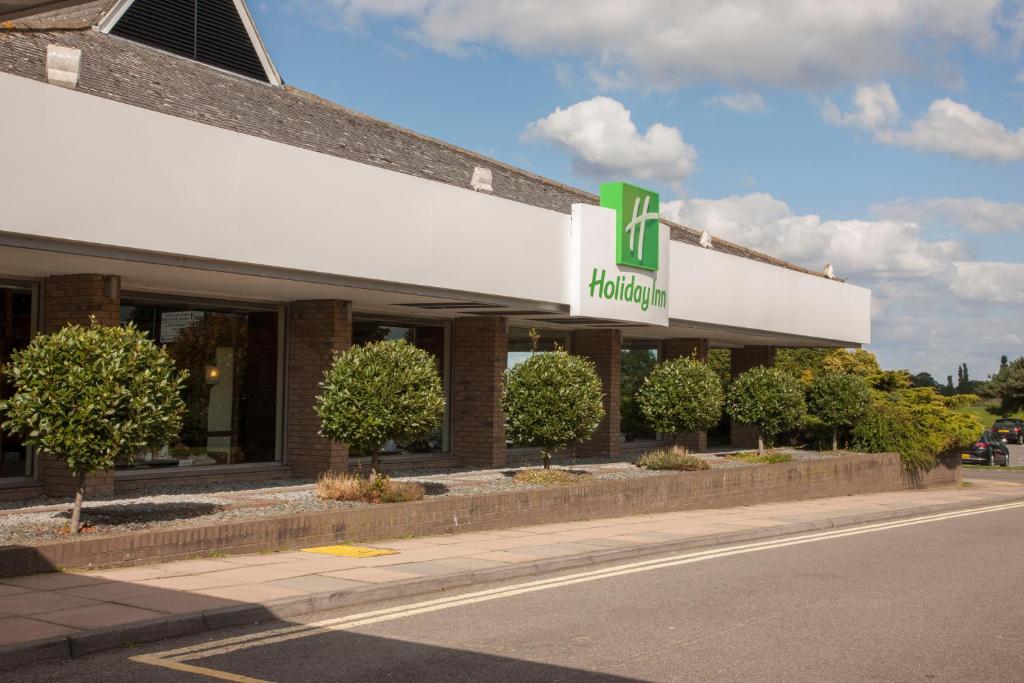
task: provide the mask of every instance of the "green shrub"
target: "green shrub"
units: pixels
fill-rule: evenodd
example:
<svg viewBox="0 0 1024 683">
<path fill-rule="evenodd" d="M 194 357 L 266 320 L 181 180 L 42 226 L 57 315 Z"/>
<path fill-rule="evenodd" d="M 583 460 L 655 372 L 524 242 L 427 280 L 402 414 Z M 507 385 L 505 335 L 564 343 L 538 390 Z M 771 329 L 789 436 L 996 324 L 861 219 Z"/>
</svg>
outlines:
<svg viewBox="0 0 1024 683">
<path fill-rule="evenodd" d="M 14 389 L 13 397 L 1 403 L 7 432 L 21 435 L 24 444 L 35 447 L 42 454 L 63 459 L 78 482 L 70 527 L 71 533 L 78 533 L 86 474 L 112 469 L 119 458 L 131 460 L 142 448 L 164 446 L 180 433 L 184 406 L 180 393 L 187 374 L 175 370 L 174 361 L 135 326 L 103 326 L 93 320 L 90 326 L 69 325 L 56 332 L 36 336 L 25 349 L 12 352 L 10 366 L 4 370 Z"/>
<path fill-rule="evenodd" d="M 681 357 L 662 362 L 653 369 L 645 381 L 638 396 L 641 412 L 652 428 L 661 433 L 678 435 L 682 432 L 690 432 L 706 430 L 714 426 L 721 418 L 724 395 L 721 383 L 715 372 L 705 363 L 695 359 Z"/>
<path fill-rule="evenodd" d="M 751 452 L 735 453 L 728 458 L 752 464 L 769 464 L 784 463 L 793 461 L 793 457 L 787 453 L 769 452 L 763 453 Z"/>
<path fill-rule="evenodd" d="M 591 479 L 591 475 L 584 472 L 575 472 L 562 469 L 525 469 L 517 472 L 513 478 L 516 483 L 532 485 L 551 486 L 560 486 L 577 484 Z"/>
<path fill-rule="evenodd" d="M 866 411 L 870 398 L 870 391 L 865 381 L 860 377 L 851 373 L 826 373 L 815 376 L 808 389 L 807 403 L 810 414 L 820 419 L 832 432 L 832 450 L 838 450 L 838 432 L 841 427 L 851 427 Z"/>
<path fill-rule="evenodd" d="M 325 372 L 314 408 L 321 420 L 320 434 L 335 441 L 348 444 L 351 448 L 371 454 L 373 471 L 378 468 L 380 450 L 388 441 L 407 442 L 424 438 L 441 425 L 445 404 L 441 379 L 433 355 L 402 340 L 381 341 L 357 346 L 336 355 L 332 364 Z"/>
<path fill-rule="evenodd" d="M 758 427 L 758 451 L 763 454 L 765 441 L 771 442 L 777 434 L 795 427 L 807 412 L 801 383 L 781 370 L 767 367 L 756 367 L 740 375 L 731 385 L 726 397 L 726 408 L 731 417 L 737 422 Z"/>
<path fill-rule="evenodd" d="M 354 501 L 372 503 L 391 503 L 421 500 L 425 494 L 425 488 L 419 484 L 411 482 L 397 482 L 378 472 L 372 472 L 369 478 L 350 473 L 328 472 L 319 477 L 314 488 L 317 497 L 325 500 Z"/>
<path fill-rule="evenodd" d="M 899 452 L 905 469 L 910 472 L 925 472 L 936 466 L 938 455 L 950 449 L 969 444 L 977 438 L 984 427 L 972 416 L 954 412 L 947 407 L 944 398 L 931 388 L 917 388 L 896 391 L 889 394 L 877 394 L 852 432 L 854 448 L 864 452 Z"/>
<path fill-rule="evenodd" d="M 711 469 L 709 463 L 702 458 L 689 454 L 683 448 L 674 448 L 655 451 L 645 454 L 638 459 L 636 465 L 641 468 L 652 470 L 694 471 Z"/>
<path fill-rule="evenodd" d="M 551 451 L 558 448 L 566 448 L 590 437 L 604 415 L 602 384 L 591 361 L 583 357 L 571 355 L 559 347 L 551 352 L 537 353 L 505 372 L 502 395 L 507 434 L 513 443 L 540 446 L 544 468 L 550 468 Z"/>
<path fill-rule="evenodd" d="M 982 401 L 981 397 L 976 394 L 969 393 L 967 394 L 956 394 L 942 397 L 946 406 L 953 410 L 964 408 L 970 406 L 974 406 Z"/>
</svg>

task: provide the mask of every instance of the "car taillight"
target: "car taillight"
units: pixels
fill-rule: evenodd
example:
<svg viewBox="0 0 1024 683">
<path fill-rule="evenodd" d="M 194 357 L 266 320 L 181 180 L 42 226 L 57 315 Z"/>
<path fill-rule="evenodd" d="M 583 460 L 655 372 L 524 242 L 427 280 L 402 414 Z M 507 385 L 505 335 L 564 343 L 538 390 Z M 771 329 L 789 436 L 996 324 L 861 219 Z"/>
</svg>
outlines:
<svg viewBox="0 0 1024 683">
<path fill-rule="evenodd" d="M 1020 432 L 1021 430 L 1021 428 L 1019 427 L 1014 427 L 1014 431 L 1016 432 Z"/>
<path fill-rule="evenodd" d="M 981 449 L 985 449 L 987 446 L 987 444 L 983 442 L 978 442 L 975 444 L 975 448 Z"/>
</svg>

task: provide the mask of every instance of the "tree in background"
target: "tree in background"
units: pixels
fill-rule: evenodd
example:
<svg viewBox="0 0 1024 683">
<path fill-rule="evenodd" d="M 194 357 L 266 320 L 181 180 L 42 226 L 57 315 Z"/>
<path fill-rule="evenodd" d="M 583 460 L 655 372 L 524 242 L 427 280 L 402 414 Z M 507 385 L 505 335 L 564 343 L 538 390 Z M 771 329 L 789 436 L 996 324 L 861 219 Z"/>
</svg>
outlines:
<svg viewBox="0 0 1024 683">
<path fill-rule="evenodd" d="M 380 451 L 388 441 L 406 442 L 424 438 L 440 426 L 445 408 L 445 399 L 436 360 L 429 352 L 418 348 L 402 338 L 358 345 L 336 355 L 330 367 L 325 371 L 320 393 L 316 398 L 314 409 L 320 418 L 322 435 L 356 450 L 370 453 L 373 472 L 378 470 Z"/>
<path fill-rule="evenodd" d="M 827 372 L 836 373 L 850 373 L 869 379 L 881 374 L 882 370 L 874 354 L 862 349 L 848 351 L 841 349 L 836 349 L 822 361 L 822 369 Z"/>
<path fill-rule="evenodd" d="M 758 430 L 758 451 L 763 454 L 766 440 L 771 443 L 776 435 L 796 426 L 807 412 L 803 388 L 798 380 L 777 368 L 757 367 L 742 374 L 730 386 L 726 396 L 726 408 L 730 416 L 739 423 L 755 426 Z"/>
<path fill-rule="evenodd" d="M 939 384 L 931 374 L 927 372 L 921 372 L 912 376 L 913 387 L 933 388 L 938 388 Z"/>
<path fill-rule="evenodd" d="M 775 367 L 785 372 L 805 385 L 809 385 L 815 377 L 822 373 L 824 364 L 827 358 L 836 351 L 832 349 L 816 348 L 783 348 L 777 350 L 776 355 Z"/>
<path fill-rule="evenodd" d="M 657 432 L 674 434 L 677 444 L 680 433 L 707 430 L 717 424 L 721 417 L 724 394 L 719 376 L 705 363 L 693 358 L 677 358 L 659 363 L 646 379 L 638 397 L 642 414 Z"/>
<path fill-rule="evenodd" d="M 1008 358 L 1006 355 L 1002 355 L 1000 359 L 1000 364 L 999 369 L 1001 370 L 1007 367 L 1008 363 Z"/>
<path fill-rule="evenodd" d="M 591 437 L 604 415 L 602 384 L 594 365 L 589 359 L 569 354 L 557 346 L 553 352 L 537 353 L 505 372 L 502 390 L 502 401 L 508 435 L 513 443 L 540 446 L 544 469 L 549 469 L 552 450 L 559 448 L 567 448 Z M 539 335 L 532 329 L 530 335 L 536 351 Z"/>
<path fill-rule="evenodd" d="M 997 373 L 991 377 L 986 388 L 987 393 L 1000 399 L 1000 412 L 1004 415 L 1009 415 L 1024 408 L 1024 357 L 1019 357 L 1008 364 Z"/>
<path fill-rule="evenodd" d="M 70 533 L 78 533 L 87 474 L 112 469 L 119 458 L 131 460 L 141 449 L 161 447 L 179 435 L 185 405 L 180 395 L 187 373 L 175 371 L 175 362 L 134 325 L 102 326 L 93 319 L 89 326 L 68 325 L 54 333 L 37 335 L 25 349 L 12 351 L 10 365 L 4 371 L 14 388 L 13 396 L 0 404 L 8 432 L 21 435 L 24 443 L 38 449 L 40 453 L 62 459 L 76 479 L 76 492 L 70 525 Z"/>
<path fill-rule="evenodd" d="M 889 392 L 909 388 L 914 384 L 908 370 L 886 370 L 873 378 L 873 386 L 880 391 Z"/>
<path fill-rule="evenodd" d="M 946 384 L 943 388 L 942 393 L 946 396 L 955 394 L 955 389 L 952 378 L 952 375 L 948 375 Z"/>
<path fill-rule="evenodd" d="M 839 429 L 853 427 L 867 409 L 870 398 L 870 392 L 865 379 L 850 373 L 836 373 L 834 374 L 822 374 L 814 378 L 808 390 L 807 400 L 809 412 L 832 429 L 832 451 L 837 450 Z"/>
</svg>

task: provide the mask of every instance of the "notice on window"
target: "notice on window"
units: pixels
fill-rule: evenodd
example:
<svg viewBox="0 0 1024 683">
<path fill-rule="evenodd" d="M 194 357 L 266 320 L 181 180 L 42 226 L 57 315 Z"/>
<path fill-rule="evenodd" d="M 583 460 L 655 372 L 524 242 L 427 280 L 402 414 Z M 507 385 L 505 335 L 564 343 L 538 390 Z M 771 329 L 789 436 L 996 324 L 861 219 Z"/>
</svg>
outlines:
<svg viewBox="0 0 1024 683">
<path fill-rule="evenodd" d="M 162 344 L 170 343 L 176 341 L 180 335 L 184 330 L 189 328 L 199 320 L 203 318 L 204 313 L 199 311 L 175 311 L 171 312 L 162 312 L 161 317 L 159 340 Z"/>
</svg>

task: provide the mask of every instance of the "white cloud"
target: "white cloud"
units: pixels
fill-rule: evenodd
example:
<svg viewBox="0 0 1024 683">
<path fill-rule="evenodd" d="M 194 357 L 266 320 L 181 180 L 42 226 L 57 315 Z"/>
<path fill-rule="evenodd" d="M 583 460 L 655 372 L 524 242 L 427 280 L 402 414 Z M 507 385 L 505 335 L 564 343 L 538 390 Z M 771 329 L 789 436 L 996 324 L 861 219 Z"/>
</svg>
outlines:
<svg viewBox="0 0 1024 683">
<path fill-rule="evenodd" d="M 704 105 L 717 106 L 721 106 L 739 112 L 757 112 L 765 110 L 765 104 L 763 98 L 760 94 L 753 92 L 741 92 L 728 94 L 718 95 L 704 100 Z"/>
<path fill-rule="evenodd" d="M 830 100 L 826 100 L 822 109 L 822 114 L 827 121 L 836 125 L 849 126 L 872 130 L 894 124 L 900 119 L 901 111 L 888 83 L 881 82 L 877 83 L 861 85 L 856 88 L 853 98 L 854 110 L 844 113 Z"/>
<path fill-rule="evenodd" d="M 994 262 L 977 262 L 956 262 L 951 285 L 952 291 L 962 298 L 987 302 L 1019 304 L 1024 303 L 1024 263 Z"/>
<path fill-rule="evenodd" d="M 921 226 L 912 222 L 888 220 L 825 220 L 814 214 L 798 215 L 793 213 L 787 204 L 769 194 L 755 193 L 715 200 L 699 199 L 670 201 L 662 205 L 662 213 L 665 217 L 699 229 L 706 229 L 713 235 L 818 269 L 831 262 L 839 276 L 902 277 L 917 277 L 937 275 L 945 271 L 953 259 L 962 254 L 962 246 L 952 241 L 930 241 L 923 238 Z"/>
<path fill-rule="evenodd" d="M 923 223 L 955 229 L 962 227 L 979 234 L 994 234 L 1004 232 L 1024 231 L 1024 203 L 1007 203 L 995 202 L 976 197 L 970 198 L 940 198 L 917 201 L 900 201 L 876 205 L 871 208 L 872 213 L 885 218 Z"/>
<path fill-rule="evenodd" d="M 893 74 L 935 69 L 963 47 L 985 51 L 1000 45 L 1003 19 L 1000 0 L 907 0 L 779 3 L 771 0 L 592 0 L 498 0 L 484 3 L 477 0 L 292 0 L 331 22 L 352 27 L 374 18 L 397 19 L 414 38 L 436 50 L 461 55 L 477 47 L 495 46 L 521 54 L 583 58 L 602 72 L 614 74 L 611 80 L 637 88 L 674 88 L 689 82 L 713 80 L 805 87 L 867 81 Z"/>
<path fill-rule="evenodd" d="M 751 246 L 819 271 L 827 261 L 834 264 L 837 275 L 872 290 L 873 344 L 868 348 L 877 353 L 884 367 L 929 371 L 942 380 L 959 363 L 968 362 L 974 375 L 982 377 L 994 370 L 1001 354 L 1019 355 L 1019 322 L 1005 313 L 1007 303 L 1024 303 L 1024 264 L 966 261 L 963 247 L 957 242 L 927 239 L 924 223 L 903 220 L 828 220 L 812 214 L 795 214 L 786 203 L 768 194 L 758 193 L 713 200 L 701 199 L 671 201 L 662 205 L 662 215 L 695 228 L 706 229 L 713 235 Z"/>
<path fill-rule="evenodd" d="M 617 100 L 600 96 L 571 105 L 565 109 L 559 108 L 547 116 L 529 124 L 523 135 L 524 139 L 546 141 L 562 147 L 570 152 L 574 171 L 582 175 L 606 179 L 622 177 L 639 180 L 659 180 L 677 185 L 694 170 L 697 154 L 693 147 L 686 143 L 677 128 L 656 123 L 641 134 L 632 120 L 630 111 Z"/>
<path fill-rule="evenodd" d="M 900 108 L 887 82 L 857 86 L 853 96 L 853 109 L 844 113 L 830 100 L 826 100 L 822 108 L 822 118 L 835 125 L 852 126 L 872 131 L 875 141 L 885 144 L 910 148 L 928 152 L 941 152 L 967 158 L 1008 162 L 1024 160 L 1024 127 L 1014 131 L 988 118 L 964 104 L 945 98 L 933 101 L 924 115 L 911 122 L 908 128 L 895 128 L 901 116 Z"/>
</svg>

